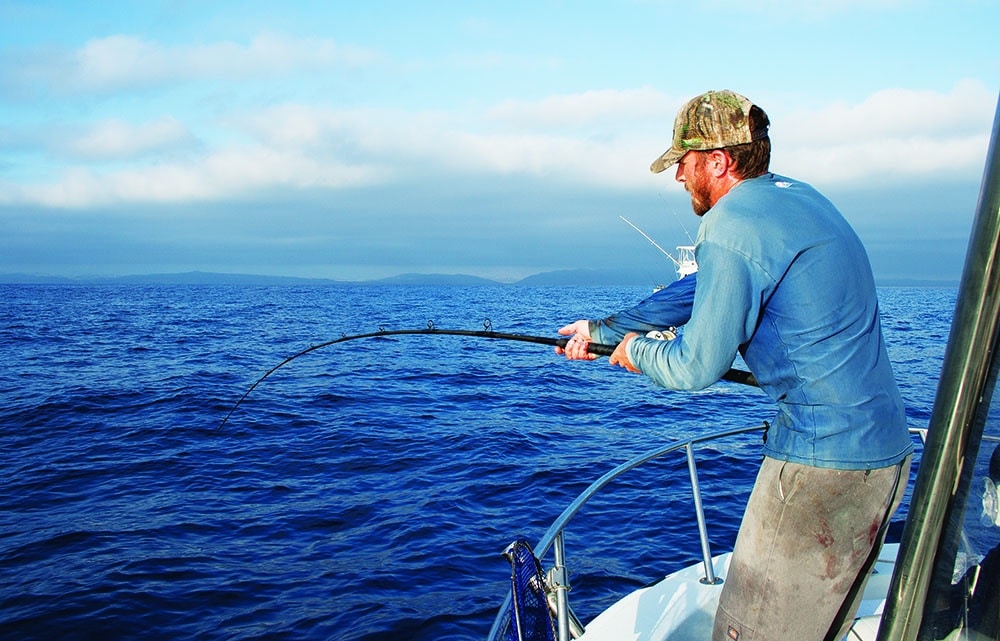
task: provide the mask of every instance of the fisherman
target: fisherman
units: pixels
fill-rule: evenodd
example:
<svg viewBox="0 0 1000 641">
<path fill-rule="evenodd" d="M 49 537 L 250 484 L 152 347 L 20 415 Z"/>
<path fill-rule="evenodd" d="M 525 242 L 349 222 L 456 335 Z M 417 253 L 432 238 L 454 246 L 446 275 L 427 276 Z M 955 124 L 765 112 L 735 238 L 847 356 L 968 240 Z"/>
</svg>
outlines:
<svg viewBox="0 0 1000 641">
<path fill-rule="evenodd" d="M 909 474 L 911 447 L 901 398 L 882 337 L 875 285 L 868 258 L 858 237 L 835 207 L 811 186 L 770 172 L 769 120 L 762 109 L 733 91 L 709 91 L 685 103 L 674 121 L 672 146 L 651 164 L 655 174 L 677 165 L 675 178 L 689 192 L 695 214 L 701 218 L 696 244 L 699 269 L 690 320 L 674 341 L 646 337 L 644 324 L 625 334 L 609 361 L 673 390 L 698 390 L 717 382 L 739 353 L 778 409 L 765 437 L 763 461 L 743 519 L 720 598 L 713 633 L 713 641 L 805 641 L 842 638 L 854 619 L 870 569 L 876 560 L 889 518 L 900 502 Z M 594 359 L 586 350 L 589 341 L 605 342 L 620 332 L 606 323 L 579 320 L 558 330 L 571 340 L 556 351 L 573 360 Z"/>
</svg>

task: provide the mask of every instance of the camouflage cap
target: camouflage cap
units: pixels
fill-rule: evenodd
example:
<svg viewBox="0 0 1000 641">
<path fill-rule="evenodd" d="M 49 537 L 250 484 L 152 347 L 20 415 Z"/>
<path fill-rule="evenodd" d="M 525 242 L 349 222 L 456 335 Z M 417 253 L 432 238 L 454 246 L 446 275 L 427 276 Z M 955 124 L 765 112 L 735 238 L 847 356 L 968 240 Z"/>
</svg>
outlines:
<svg viewBox="0 0 1000 641">
<path fill-rule="evenodd" d="M 650 168 L 653 173 L 661 172 L 678 162 L 685 153 L 692 150 L 705 151 L 739 145 L 766 138 L 768 134 L 766 116 L 764 126 L 756 131 L 750 129 L 749 113 L 753 103 L 744 96 L 728 90 L 707 92 L 688 101 L 679 111 L 674 121 L 672 147 L 653 162 Z"/>
</svg>

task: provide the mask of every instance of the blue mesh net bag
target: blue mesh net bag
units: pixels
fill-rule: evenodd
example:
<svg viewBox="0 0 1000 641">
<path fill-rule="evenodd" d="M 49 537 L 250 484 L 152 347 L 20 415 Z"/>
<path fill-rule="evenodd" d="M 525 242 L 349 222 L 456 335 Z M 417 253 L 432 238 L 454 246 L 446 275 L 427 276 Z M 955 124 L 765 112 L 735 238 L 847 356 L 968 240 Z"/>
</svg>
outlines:
<svg viewBox="0 0 1000 641">
<path fill-rule="evenodd" d="M 546 596 L 544 576 L 539 561 L 534 555 L 530 546 L 524 539 L 517 539 L 504 551 L 504 555 L 511 564 L 512 570 L 511 576 L 512 594 L 508 615 L 508 620 L 502 638 L 506 641 L 554 641 L 555 635 L 554 624 Z"/>
</svg>

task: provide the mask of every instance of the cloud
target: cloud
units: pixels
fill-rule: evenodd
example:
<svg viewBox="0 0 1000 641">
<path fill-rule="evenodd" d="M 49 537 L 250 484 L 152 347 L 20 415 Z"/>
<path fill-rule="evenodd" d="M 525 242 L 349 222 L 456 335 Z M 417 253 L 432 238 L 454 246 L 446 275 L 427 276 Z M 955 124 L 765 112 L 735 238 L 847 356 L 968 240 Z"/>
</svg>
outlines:
<svg viewBox="0 0 1000 641">
<path fill-rule="evenodd" d="M 645 109 L 648 91 L 642 90 L 626 101 L 609 99 L 615 92 L 590 92 L 585 96 L 566 96 L 543 100 L 534 111 L 530 103 L 506 103 L 480 117 L 429 111 L 415 113 L 389 109 L 340 110 L 295 104 L 281 105 L 231 122 L 267 146 L 305 150 L 312 155 L 332 154 L 345 162 L 361 162 L 379 166 L 385 178 L 423 176 L 429 181 L 441 180 L 443 176 L 469 175 L 530 176 L 574 184 L 581 182 L 617 186 L 634 186 L 647 177 L 641 171 L 656 154 L 651 152 L 648 140 L 631 128 L 621 128 L 621 120 Z M 560 104 L 574 104 L 580 125 L 551 131 L 541 125 Z M 644 165 L 634 159 L 652 157 Z M 605 121 L 601 127 L 591 126 L 599 120 Z M 606 106 L 617 101 L 617 109 Z"/>
<path fill-rule="evenodd" d="M 742 13 L 756 15 L 767 15 L 770 19 L 781 20 L 813 21 L 833 15 L 844 14 L 853 14 L 860 11 L 896 10 L 914 2 L 910 0 L 815 0 L 805 4 L 797 0 L 760 0 L 750 3 L 739 0 L 707 0 L 703 3 L 710 12 Z"/>
<path fill-rule="evenodd" d="M 554 129 L 579 128 L 600 124 L 617 126 L 625 119 L 637 119 L 664 122 L 670 127 L 679 102 L 667 95 L 650 87 L 628 90 L 596 90 L 576 94 L 548 96 L 539 101 L 506 100 L 487 111 L 486 118 L 512 127 L 550 130 Z"/>
<path fill-rule="evenodd" d="M 181 123 L 173 117 L 164 117 L 154 121 L 135 125 L 119 119 L 110 119 L 95 123 L 78 135 L 64 138 L 58 144 L 62 152 L 78 159 L 96 159 L 100 160 L 133 158 L 147 153 L 187 147 L 196 143 L 193 134 Z"/>
<path fill-rule="evenodd" d="M 901 88 L 891 88 L 878 91 L 857 104 L 840 101 L 817 110 L 792 113 L 783 117 L 781 128 L 790 131 L 796 141 L 809 144 L 828 144 L 845 140 L 860 141 L 906 137 L 918 134 L 937 136 L 959 136 L 980 132 L 983 119 L 992 117 L 996 94 L 977 81 L 965 80 L 957 83 L 949 93 Z"/>
<path fill-rule="evenodd" d="M 856 103 L 842 102 L 819 108 L 789 106 L 773 123 L 774 169 L 829 186 L 934 177 L 978 179 L 988 143 L 996 95 L 977 80 L 958 81 L 950 92 L 896 88 L 881 90 Z M 464 164 L 502 173 L 523 172 L 576 182 L 627 189 L 648 187 L 651 183 L 645 167 L 668 145 L 674 112 L 687 96 L 679 98 L 648 88 L 622 91 L 593 91 L 570 95 L 550 96 L 536 102 L 506 101 L 487 111 L 487 120 L 498 126 L 498 131 L 457 136 L 441 147 L 461 158 Z"/>
<path fill-rule="evenodd" d="M 972 171 L 978 180 L 986 153 L 997 96 L 978 81 L 965 80 L 957 83 L 949 93 L 899 88 L 886 89 L 875 93 L 858 103 L 839 102 L 816 110 L 800 110 L 783 115 L 778 122 L 772 122 L 772 137 L 775 141 L 775 157 L 787 166 L 796 168 L 797 175 L 807 179 L 822 177 L 825 184 L 838 184 L 861 180 L 875 182 L 886 179 L 967 176 Z"/>
<path fill-rule="evenodd" d="M 169 45 L 131 35 L 119 34 L 89 40 L 75 51 L 16 51 L 8 53 L 0 70 L 0 85 L 20 94 L 76 93 L 93 94 L 144 88 L 193 80 L 264 77 L 293 72 L 343 66 L 351 67 L 371 64 L 379 59 L 379 55 L 371 50 L 339 44 L 328 38 L 293 38 L 272 34 L 259 35 L 246 44 L 229 41 L 190 45 Z"/>
<path fill-rule="evenodd" d="M 504 101 L 480 113 L 391 109 L 339 109 L 331 105 L 290 103 L 224 116 L 213 138 L 203 136 L 196 153 L 158 154 L 194 142 L 185 124 L 170 116 L 134 126 L 117 120 L 101 121 L 65 145 L 80 161 L 34 183 L 0 185 L 0 202 L 39 204 L 52 207 L 87 207 L 106 204 L 244 199 L 266 191 L 333 190 L 395 184 L 420 184 L 427 195 L 451 193 L 453 186 L 494 178 L 542 180 L 557 190 L 681 190 L 672 180 L 650 175 L 647 165 L 667 146 L 672 116 L 681 100 L 648 88 L 548 96 L 537 101 Z M 959 82 L 950 93 L 887 88 L 855 103 L 842 102 L 817 109 L 789 107 L 773 120 L 774 170 L 827 187 L 855 184 L 868 187 L 889 181 L 951 177 L 978 179 L 986 149 L 995 97 L 978 82 Z M 87 164 L 85 158 L 123 158 L 142 155 L 142 159 L 128 166 Z"/>
<path fill-rule="evenodd" d="M 333 189 L 372 183 L 374 171 L 366 166 L 340 164 L 332 160 L 317 160 L 303 154 L 272 149 L 256 145 L 223 148 L 188 163 L 162 163 L 103 172 L 84 167 L 71 167 L 54 183 L 16 185 L 0 183 L 0 203 L 27 203 L 55 208 L 85 208 L 109 205 L 153 203 L 184 203 L 216 201 L 228 198 L 245 198 L 269 189 L 280 188 L 295 190 L 318 187 Z"/>
</svg>

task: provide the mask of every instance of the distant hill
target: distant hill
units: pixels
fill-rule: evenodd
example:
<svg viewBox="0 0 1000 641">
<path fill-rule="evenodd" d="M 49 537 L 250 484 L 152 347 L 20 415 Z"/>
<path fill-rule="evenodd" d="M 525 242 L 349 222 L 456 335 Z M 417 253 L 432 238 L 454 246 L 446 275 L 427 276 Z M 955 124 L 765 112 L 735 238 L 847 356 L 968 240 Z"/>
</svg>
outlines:
<svg viewBox="0 0 1000 641">
<path fill-rule="evenodd" d="M 344 284 L 344 282 L 328 279 L 322 279 L 246 274 L 215 273 L 194 271 L 185 273 L 138 275 L 90 279 L 88 283 L 99 284 L 103 282 L 117 284 L 161 284 L 208 285 L 249 285 L 270 286 L 293 285 L 331 285 Z"/>
<path fill-rule="evenodd" d="M 221 285 L 244 286 L 329 286 L 366 284 L 371 285 L 456 286 L 520 286 L 543 287 L 600 286 L 606 287 L 631 286 L 651 287 L 659 283 L 651 282 L 649 275 L 623 270 L 603 270 L 580 269 L 544 272 L 532 275 L 510 284 L 470 275 L 458 274 L 427 274 L 409 273 L 371 281 L 344 281 L 328 279 L 202 272 L 196 271 L 183 273 L 134 275 L 111 277 L 85 277 L 75 278 L 17 273 L 0 275 L 0 284 L 41 285 Z M 934 287 L 955 288 L 959 282 L 952 280 L 943 281 L 904 279 L 881 279 L 876 282 L 879 287 Z"/>
<path fill-rule="evenodd" d="M 261 275 L 201 272 L 196 271 L 180 273 L 71 278 L 56 276 L 21 274 L 0 274 L 0 283 L 5 284 L 91 285 L 251 285 L 266 286 L 299 285 L 332 285 L 345 284 L 345 281 Z"/>
<path fill-rule="evenodd" d="M 381 279 L 365 281 L 352 281 L 245 274 L 218 273 L 194 271 L 181 273 L 133 275 L 105 277 L 86 277 L 70 278 L 59 276 L 20 274 L 0 274 L 0 284 L 56 285 L 235 285 L 239 286 L 344 285 L 358 284 L 379 285 L 448 286 L 502 286 L 510 284 L 476 276 L 461 274 L 430 274 L 408 273 Z M 564 270 L 537 274 L 513 283 L 519 286 L 616 286 L 636 284 L 650 285 L 648 278 L 636 277 L 626 272 L 618 272 L 607 270 Z"/>
<path fill-rule="evenodd" d="M 59 285 L 197 285 L 278 286 L 375 284 L 380 285 L 448 285 L 463 286 L 486 285 L 502 285 L 497 281 L 463 274 L 405 274 L 369 281 L 346 281 L 327 279 L 244 274 L 216 273 L 194 271 L 181 273 L 152 274 L 99 277 L 69 277 L 25 274 L 0 274 L 0 284 Z"/>
<path fill-rule="evenodd" d="M 54 276 L 14 273 L 12 274 L 0 274 L 0 284 L 80 284 L 79 280 L 64 277 Z"/>
<path fill-rule="evenodd" d="M 367 281 L 367 284 L 388 285 L 423 285 L 446 286 L 474 286 L 489 285 L 494 286 L 503 284 L 501 282 L 475 276 L 459 274 L 430 274 L 409 273 L 376 280 Z"/>
<path fill-rule="evenodd" d="M 650 281 L 648 274 L 634 273 L 628 270 L 610 270 L 576 269 L 574 270 L 560 270 L 536 274 L 517 281 L 516 285 L 529 286 L 559 286 L 563 287 L 576 286 L 646 286 L 651 287 L 657 284 Z"/>
</svg>

